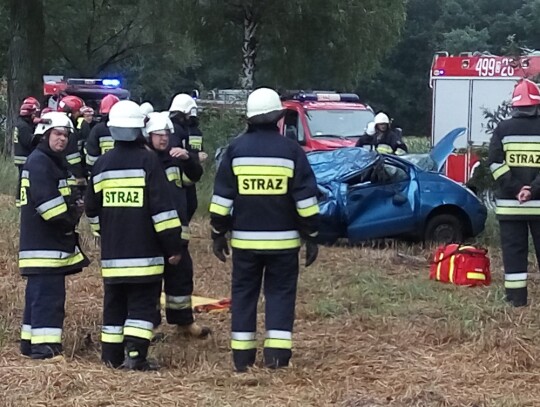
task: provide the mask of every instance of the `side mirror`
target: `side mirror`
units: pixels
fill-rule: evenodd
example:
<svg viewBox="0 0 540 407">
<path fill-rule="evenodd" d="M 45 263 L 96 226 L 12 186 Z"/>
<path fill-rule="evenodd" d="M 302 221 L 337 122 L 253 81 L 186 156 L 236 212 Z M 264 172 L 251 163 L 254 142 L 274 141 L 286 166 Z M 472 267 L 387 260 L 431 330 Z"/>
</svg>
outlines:
<svg viewBox="0 0 540 407">
<path fill-rule="evenodd" d="M 393 197 L 393 199 L 392 201 L 394 205 L 399 206 L 400 206 L 406 203 L 408 200 L 406 196 L 400 193 L 396 193 Z"/>
</svg>

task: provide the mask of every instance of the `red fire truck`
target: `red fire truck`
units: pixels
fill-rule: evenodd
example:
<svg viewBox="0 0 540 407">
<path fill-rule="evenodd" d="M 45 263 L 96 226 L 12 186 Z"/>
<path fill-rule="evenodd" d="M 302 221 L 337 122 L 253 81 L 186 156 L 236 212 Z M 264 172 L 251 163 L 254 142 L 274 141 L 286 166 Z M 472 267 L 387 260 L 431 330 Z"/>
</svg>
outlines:
<svg viewBox="0 0 540 407">
<path fill-rule="evenodd" d="M 532 54 L 515 58 L 479 53 L 463 53 L 453 57 L 446 52 L 439 52 L 434 57 L 430 74 L 430 85 L 433 90 L 432 131 L 431 139 L 434 146 L 447 132 L 458 127 L 467 127 L 466 135 L 456 141 L 456 151 L 447 161 L 446 172 L 449 177 L 459 182 L 467 182 L 479 160 L 474 152 L 476 148 L 486 146 L 489 142 L 494 125 L 493 115 L 504 117 L 508 111 L 508 106 L 514 86 L 519 79 L 525 77 L 531 78 L 540 74 L 540 55 Z"/>
<path fill-rule="evenodd" d="M 62 97 L 69 95 L 77 96 L 84 100 L 86 105 L 98 110 L 101 99 L 108 94 L 113 94 L 121 99 L 125 99 L 129 98 L 130 94 L 128 90 L 121 88 L 121 83 L 119 79 L 92 79 L 64 78 L 63 76 L 45 75 L 43 78 L 44 86 L 45 106 L 56 110 L 57 104 Z"/>
</svg>

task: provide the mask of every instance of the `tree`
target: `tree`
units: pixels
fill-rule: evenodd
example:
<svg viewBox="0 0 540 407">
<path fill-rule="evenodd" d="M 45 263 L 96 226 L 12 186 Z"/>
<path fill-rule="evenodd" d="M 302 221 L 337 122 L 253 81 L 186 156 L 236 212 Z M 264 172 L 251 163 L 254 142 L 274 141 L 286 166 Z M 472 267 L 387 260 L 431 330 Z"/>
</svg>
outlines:
<svg viewBox="0 0 540 407">
<path fill-rule="evenodd" d="M 292 2 L 281 0 L 199 0 L 192 3 L 199 11 L 202 16 L 198 39 L 202 49 L 206 51 L 203 55 L 203 62 L 208 54 L 212 60 L 212 51 L 226 45 L 230 61 L 237 61 L 240 74 L 239 82 L 243 88 L 250 88 L 257 84 L 264 83 L 281 87 L 317 87 L 322 86 L 347 88 L 357 83 L 362 76 L 370 73 L 387 50 L 397 39 L 405 18 L 405 2 L 401 0 L 388 0 L 383 4 L 376 0 L 337 0 L 330 2 L 323 0 L 307 0 Z M 226 39 L 214 41 L 215 37 L 209 37 L 207 32 L 218 32 Z"/>
<path fill-rule="evenodd" d="M 27 96 L 32 95 L 39 98 L 42 93 L 43 40 L 43 34 L 45 30 L 42 4 L 41 0 L 9 0 L 9 18 L 11 38 L 9 48 L 8 93 L 8 116 L 7 131 L 4 146 L 4 152 L 10 154 L 12 150 L 12 131 L 21 101 Z"/>
</svg>

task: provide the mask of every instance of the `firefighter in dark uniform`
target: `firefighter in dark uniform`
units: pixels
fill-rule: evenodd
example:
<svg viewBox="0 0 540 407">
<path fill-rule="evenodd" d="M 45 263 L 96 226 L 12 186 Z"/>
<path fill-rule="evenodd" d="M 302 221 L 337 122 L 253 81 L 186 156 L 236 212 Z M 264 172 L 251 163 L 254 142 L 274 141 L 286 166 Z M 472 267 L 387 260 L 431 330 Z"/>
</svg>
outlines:
<svg viewBox="0 0 540 407">
<path fill-rule="evenodd" d="M 82 151 L 84 147 L 80 133 L 80 132 L 77 128 L 78 119 L 82 116 L 81 110 L 85 105 L 83 100 L 79 97 L 70 95 L 62 98 L 58 105 L 58 111 L 66 114 L 71 119 L 75 131 L 71 136 L 66 151 L 66 157 L 68 164 L 68 168 L 75 178 L 80 186 L 86 182 L 86 176 L 82 160 Z"/>
<path fill-rule="evenodd" d="M 401 129 L 397 129 L 391 128 L 389 116 L 382 112 L 381 112 L 375 116 L 373 124 L 369 124 L 365 134 L 358 139 L 356 146 L 357 147 L 369 146 L 380 153 L 389 154 L 402 155 L 407 153 L 408 149 L 402 139 Z"/>
<path fill-rule="evenodd" d="M 170 191 L 182 224 L 182 239 L 184 243 L 180 262 L 177 266 L 165 264 L 164 281 L 164 287 L 166 302 L 165 306 L 167 322 L 176 325 L 184 333 L 197 338 L 206 338 L 210 333 L 210 328 L 198 325 L 194 320 L 192 307 L 193 279 L 193 263 L 188 248 L 189 236 L 189 223 L 187 213 L 187 203 L 185 190 L 182 180 L 182 175 L 186 174 L 190 179 L 196 182 L 201 178 L 203 171 L 196 153 L 190 153 L 186 150 L 178 147 L 171 149 L 169 145 L 169 139 L 174 130 L 174 126 L 168 116 L 168 112 L 162 113 L 150 113 L 146 128 L 149 145 L 158 155 L 163 169 L 167 176 Z"/>
<path fill-rule="evenodd" d="M 514 110 L 510 119 L 501 122 L 494 131 L 490 144 L 488 161 L 496 184 L 496 214 L 499 221 L 505 278 L 506 299 L 514 306 L 527 306 L 528 231 L 531 232 L 537 256 L 540 252 L 540 90 L 534 82 L 524 79 L 516 85 L 512 98 L 512 106 Z"/>
<path fill-rule="evenodd" d="M 248 132 L 231 142 L 217 171 L 210 210 L 214 253 L 223 262 L 229 251 L 226 236 L 227 232 L 232 231 L 231 245 L 233 249 L 232 300 L 232 336 L 231 344 L 236 371 L 244 371 L 255 362 L 257 345 L 256 338 L 256 324 L 257 304 L 262 282 L 264 278 L 266 338 L 264 344 L 264 363 L 268 368 L 286 367 L 292 354 L 292 334 L 298 274 L 298 254 L 302 239 L 306 240 L 306 266 L 312 264 L 318 253 L 317 245 L 314 240 L 318 231 L 318 218 L 317 185 L 314 175 L 304 152 L 298 144 L 280 135 L 276 124 L 283 114 L 281 102 L 277 93 L 271 89 L 261 88 L 251 93 L 247 101 Z"/>
<path fill-rule="evenodd" d="M 22 170 L 21 194 L 21 213 L 19 267 L 22 275 L 27 278 L 25 305 L 21 335 L 21 351 L 23 355 L 30 356 L 34 359 L 47 359 L 62 353 L 62 331 L 64 318 L 65 290 L 65 276 L 80 272 L 89 262 L 79 247 L 75 227 L 83 210 L 83 203 L 72 199 L 70 190 L 64 152 L 68 144 L 69 134 L 74 130 L 71 121 L 63 113 L 51 112 L 43 116 L 35 131 L 36 136 L 42 137 L 36 149 L 30 155 Z"/>
<path fill-rule="evenodd" d="M 95 112 L 94 109 L 88 106 L 84 106 L 81 110 L 82 115 L 79 119 L 79 128 L 82 148 L 80 149 L 84 152 L 84 147 L 91 131 L 97 124 L 97 122 L 94 117 Z M 85 161 L 83 156 L 83 165 Z"/>
<path fill-rule="evenodd" d="M 110 131 L 107 125 L 108 115 L 112 107 L 119 102 L 119 98 L 110 94 L 104 97 L 101 102 L 99 112 L 101 116 L 101 121 L 93 128 L 88 137 L 85 147 L 86 166 L 90 172 L 92 167 L 100 156 L 114 147 L 114 141 L 110 133 Z"/>
<path fill-rule="evenodd" d="M 19 117 L 18 117 L 13 130 L 14 156 L 14 164 L 17 166 L 19 174 L 19 179 L 16 197 L 16 206 L 20 206 L 20 196 L 19 198 L 21 175 L 23 166 L 26 162 L 27 158 L 34 149 L 36 145 L 36 140 L 34 137 L 34 128 L 35 130 L 34 120 L 39 116 L 40 108 L 39 102 L 34 97 L 27 97 L 22 103 L 19 112 Z"/>
<path fill-rule="evenodd" d="M 183 93 L 175 96 L 169 109 L 171 119 L 174 123 L 175 131 L 171 141 L 171 146 L 186 149 L 190 152 L 195 152 L 199 155 L 199 159 L 202 163 L 207 159 L 207 155 L 203 150 L 203 135 L 198 125 L 197 112 L 197 105 L 194 99 L 188 94 Z M 188 219 L 190 222 L 198 206 L 198 202 L 195 181 L 186 176 L 183 181 L 186 192 L 188 211 Z"/>
<path fill-rule="evenodd" d="M 137 370 L 154 370 L 158 367 L 147 360 L 149 343 L 153 336 L 153 322 L 159 302 L 165 262 L 178 264 L 182 250 L 180 221 L 168 189 L 167 179 L 156 154 L 147 148 L 142 133 L 144 126 L 144 117 L 136 103 L 131 101 L 121 101 L 114 105 L 110 111 L 108 124 L 116 146 L 97 160 L 93 167 L 85 202 L 87 216 L 94 232 L 101 235 L 101 262 L 104 281 L 104 294 L 102 339 L 102 359 L 108 366 Z"/>
</svg>

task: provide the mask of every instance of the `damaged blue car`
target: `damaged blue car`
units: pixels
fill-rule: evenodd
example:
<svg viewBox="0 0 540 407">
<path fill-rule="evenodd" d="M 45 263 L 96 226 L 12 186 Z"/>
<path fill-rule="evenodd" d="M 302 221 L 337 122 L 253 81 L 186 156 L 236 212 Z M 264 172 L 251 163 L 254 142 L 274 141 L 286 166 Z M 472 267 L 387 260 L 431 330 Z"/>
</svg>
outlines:
<svg viewBox="0 0 540 407">
<path fill-rule="evenodd" d="M 347 238 L 351 244 L 373 239 L 388 238 L 403 238 L 442 242 L 461 242 L 483 232 L 487 215 L 487 209 L 472 191 L 440 173 L 446 159 L 453 149 L 454 140 L 465 132 L 461 127 L 451 132 L 428 154 L 401 156 L 386 155 L 360 148 L 343 148 L 331 151 L 309 153 L 308 159 L 315 173 L 320 192 L 321 223 L 319 237 L 320 243 L 331 244 L 342 238 Z"/>
</svg>

